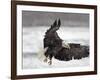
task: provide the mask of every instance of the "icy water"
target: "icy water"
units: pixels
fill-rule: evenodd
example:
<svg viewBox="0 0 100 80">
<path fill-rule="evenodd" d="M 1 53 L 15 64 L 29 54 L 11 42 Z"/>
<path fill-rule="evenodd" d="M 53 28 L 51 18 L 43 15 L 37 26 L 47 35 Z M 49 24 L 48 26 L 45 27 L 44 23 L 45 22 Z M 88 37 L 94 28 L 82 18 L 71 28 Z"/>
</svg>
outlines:
<svg viewBox="0 0 100 80">
<path fill-rule="evenodd" d="M 78 60 L 74 60 L 74 59 L 70 61 L 60 61 L 56 59 L 53 58 L 53 59 L 52 63 L 53 62 L 51 66 L 46 63 L 43 62 L 44 56 L 42 55 L 43 53 L 43 40 L 45 32 L 48 28 L 49 27 L 24 27 L 23 30 L 23 69 L 41 68 L 50 68 L 50 67 L 54 68 L 58 67 L 56 68 L 61 67 L 76 67 L 85 66 L 89 66 L 89 57 Z M 65 43 L 80 43 L 82 45 L 89 45 L 89 29 L 86 27 L 63 27 L 58 31 L 57 31 L 60 37 L 65 41 L 67 42 Z"/>
</svg>

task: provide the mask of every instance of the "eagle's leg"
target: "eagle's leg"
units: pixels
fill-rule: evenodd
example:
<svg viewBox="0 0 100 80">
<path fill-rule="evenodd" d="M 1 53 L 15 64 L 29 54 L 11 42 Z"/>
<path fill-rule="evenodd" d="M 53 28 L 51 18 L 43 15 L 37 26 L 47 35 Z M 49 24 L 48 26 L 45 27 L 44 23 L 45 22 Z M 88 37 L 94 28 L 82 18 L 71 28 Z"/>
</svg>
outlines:
<svg viewBox="0 0 100 80">
<path fill-rule="evenodd" d="M 53 55 L 51 55 L 53 54 L 49 55 L 49 60 L 51 60 L 47 63 L 50 65 L 52 65 L 52 59 Z"/>
<path fill-rule="evenodd" d="M 51 59 L 48 63 L 50 66 L 52 64 L 52 60 Z"/>
</svg>

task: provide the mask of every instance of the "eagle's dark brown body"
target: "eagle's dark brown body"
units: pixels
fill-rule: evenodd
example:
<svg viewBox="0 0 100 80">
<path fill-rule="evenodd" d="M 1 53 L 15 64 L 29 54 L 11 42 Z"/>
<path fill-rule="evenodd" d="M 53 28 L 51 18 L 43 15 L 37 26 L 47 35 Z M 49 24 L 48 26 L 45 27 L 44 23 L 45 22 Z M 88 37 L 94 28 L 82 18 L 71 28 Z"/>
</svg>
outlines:
<svg viewBox="0 0 100 80">
<path fill-rule="evenodd" d="M 81 59 L 81 58 L 89 56 L 89 47 L 87 46 L 83 46 L 79 44 L 75 43 L 68 43 L 69 47 L 70 48 L 67 48 L 63 46 L 62 45 L 62 41 L 63 41 L 59 36 L 56 31 L 60 28 L 61 22 L 59 18 L 58 22 L 56 19 L 55 21 L 47 31 L 45 34 L 44 41 L 44 48 L 48 47 L 46 48 L 48 48 L 46 52 L 43 54 L 48 58 L 49 58 L 50 61 L 49 64 L 52 64 L 52 57 L 53 57 L 59 60 L 68 61 L 72 59 L 72 58 L 77 59 Z M 47 61 L 47 59 L 43 60 L 46 61 Z"/>
</svg>

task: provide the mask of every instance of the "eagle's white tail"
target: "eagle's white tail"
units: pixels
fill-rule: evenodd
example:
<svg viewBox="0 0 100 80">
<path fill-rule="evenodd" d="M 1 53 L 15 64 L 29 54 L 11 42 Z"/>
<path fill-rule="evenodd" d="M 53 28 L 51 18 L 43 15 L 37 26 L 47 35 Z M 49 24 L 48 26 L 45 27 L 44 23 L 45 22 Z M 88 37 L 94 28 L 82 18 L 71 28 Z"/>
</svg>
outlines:
<svg viewBox="0 0 100 80">
<path fill-rule="evenodd" d="M 46 57 L 45 57 L 44 53 L 47 51 L 48 47 L 44 48 L 45 49 L 41 48 L 38 53 L 38 56 L 39 60 L 43 61 Z"/>
</svg>

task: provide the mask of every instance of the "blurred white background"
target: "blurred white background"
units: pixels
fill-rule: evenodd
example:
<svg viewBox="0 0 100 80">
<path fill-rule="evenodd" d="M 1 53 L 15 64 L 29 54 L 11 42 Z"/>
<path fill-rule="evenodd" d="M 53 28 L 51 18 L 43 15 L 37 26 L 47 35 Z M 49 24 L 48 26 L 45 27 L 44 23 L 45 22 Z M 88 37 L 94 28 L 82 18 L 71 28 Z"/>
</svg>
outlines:
<svg viewBox="0 0 100 80">
<path fill-rule="evenodd" d="M 11 66 L 11 10 L 10 6 L 11 8 L 11 4 L 10 0 L 0 0 L 0 80 L 10 80 Z M 98 5 L 98 23 L 100 22 L 99 13 L 100 15 L 100 1 L 98 0 L 30 0 L 33 1 L 40 1 L 51 2 L 66 3 L 82 4 L 97 5 Z M 36 80 L 79 80 L 77 79 L 82 80 L 100 80 L 100 68 L 98 68 L 98 75 L 93 75 L 79 76 L 63 77 L 53 78 L 49 78 L 37 79 L 33 79 Z M 99 64 L 100 58 L 99 58 L 100 56 L 100 50 L 98 50 L 98 63 L 98 67 L 100 67 L 100 62 Z M 100 26 L 99 28 L 100 24 L 98 24 L 98 35 L 100 34 Z M 100 43 L 99 41 L 98 44 L 98 49 L 100 48 Z M 100 36 L 98 36 L 98 42 L 99 40 L 100 42 Z"/>
</svg>

